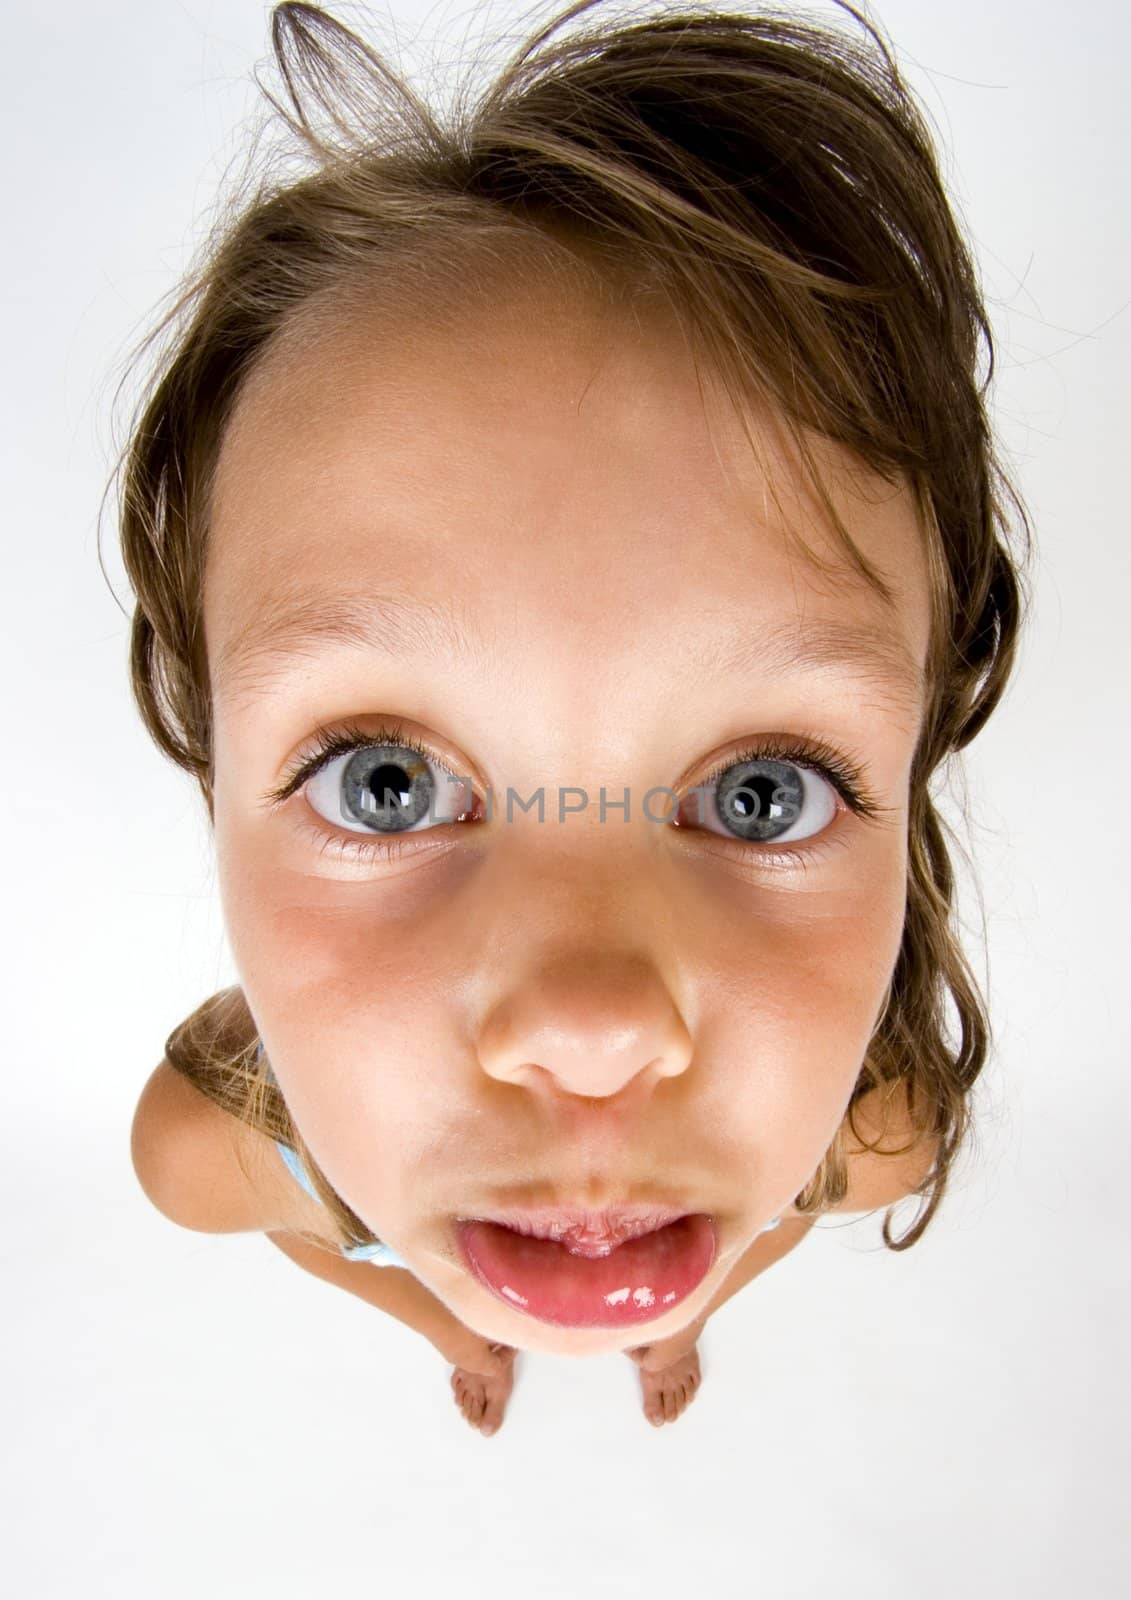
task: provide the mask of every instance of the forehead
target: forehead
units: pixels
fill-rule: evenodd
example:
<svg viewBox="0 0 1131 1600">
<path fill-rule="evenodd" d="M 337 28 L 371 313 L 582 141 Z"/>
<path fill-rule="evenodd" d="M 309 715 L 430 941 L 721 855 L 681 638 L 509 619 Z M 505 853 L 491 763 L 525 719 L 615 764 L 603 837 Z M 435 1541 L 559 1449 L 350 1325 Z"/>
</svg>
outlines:
<svg viewBox="0 0 1131 1600">
<path fill-rule="evenodd" d="M 408 608 L 448 622 L 443 635 L 473 656 L 554 648 L 572 666 L 624 650 L 672 652 L 689 639 L 699 661 L 715 640 L 748 644 L 749 658 L 775 661 L 774 641 L 812 635 L 813 652 L 832 661 L 836 642 L 868 644 L 913 668 L 925 657 L 928 622 L 927 568 L 912 496 L 872 476 L 840 445 L 809 435 L 824 483 L 854 540 L 895 593 L 891 608 L 848 567 L 785 435 L 771 414 L 736 411 L 663 309 L 617 307 L 536 279 L 514 282 L 492 305 L 404 308 L 399 316 L 361 312 L 280 346 L 250 377 L 225 434 L 215 477 L 204 596 L 207 649 L 216 703 L 253 691 L 265 664 L 278 669 L 350 634 L 363 646 L 367 598 L 389 604 L 372 612 L 376 647 L 382 619 L 405 620 Z M 811 568 L 793 535 L 834 567 L 832 575 Z"/>
</svg>

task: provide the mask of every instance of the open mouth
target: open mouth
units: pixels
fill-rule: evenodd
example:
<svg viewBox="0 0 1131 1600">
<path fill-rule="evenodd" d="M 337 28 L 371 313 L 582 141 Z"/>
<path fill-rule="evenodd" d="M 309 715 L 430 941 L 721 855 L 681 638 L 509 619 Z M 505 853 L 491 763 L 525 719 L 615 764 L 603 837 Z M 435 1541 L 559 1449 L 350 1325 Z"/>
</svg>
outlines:
<svg viewBox="0 0 1131 1600">
<path fill-rule="evenodd" d="M 464 1260 L 472 1274 L 499 1299 L 527 1315 L 556 1326 L 621 1328 L 656 1319 L 691 1294 L 709 1272 L 717 1250 L 717 1235 L 713 1219 L 704 1214 L 688 1214 L 598 1254 L 586 1254 L 568 1244 L 525 1235 L 499 1223 L 480 1220 L 457 1222 L 457 1233 Z"/>
</svg>

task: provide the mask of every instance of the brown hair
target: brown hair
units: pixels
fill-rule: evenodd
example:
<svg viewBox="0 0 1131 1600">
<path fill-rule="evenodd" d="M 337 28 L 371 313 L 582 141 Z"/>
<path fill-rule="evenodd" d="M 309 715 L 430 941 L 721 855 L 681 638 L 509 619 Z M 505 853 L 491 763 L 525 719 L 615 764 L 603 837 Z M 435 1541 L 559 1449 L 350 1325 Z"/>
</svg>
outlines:
<svg viewBox="0 0 1131 1600">
<path fill-rule="evenodd" d="M 300 177 L 264 173 L 220 218 L 172 305 L 136 352 L 170 328 L 174 337 L 144 391 L 119 463 L 121 547 L 136 599 L 131 631 L 130 684 L 146 726 L 161 750 L 197 780 L 212 817 L 211 697 L 201 613 L 210 488 L 223 430 L 245 378 L 286 334 L 348 304 L 386 304 L 378 291 L 437 293 L 489 276 L 519 245 L 543 263 L 585 263 L 594 283 L 662 292 L 732 393 L 784 421 L 852 566 L 865 582 L 887 591 L 840 521 L 810 455 L 805 429 L 840 443 L 888 481 L 912 485 L 934 589 L 926 707 L 910 779 L 909 876 L 902 945 L 844 1124 L 796 1204 L 803 1212 L 825 1210 L 846 1195 L 845 1132 L 859 1097 L 877 1085 L 904 1096 L 914 1128 L 938 1142 L 935 1169 L 917 1192 L 928 1201 L 902 1240 L 882 1231 L 891 1250 L 915 1244 L 940 1205 L 955 1158 L 973 1129 L 969 1096 L 990 1050 L 990 1019 L 952 923 L 953 865 L 930 785 L 939 764 L 971 742 L 1001 698 L 1014 661 L 1032 542 L 1026 507 L 998 461 L 984 400 L 993 372 L 993 342 L 971 255 L 947 200 L 926 123 L 876 26 L 840 0 L 869 38 L 796 11 L 651 8 L 620 24 L 608 17 L 551 38 L 604 0 L 580 0 L 533 34 L 469 110 L 462 87 L 445 123 L 357 36 L 315 5 L 277 4 L 271 14 L 273 50 L 293 111 L 263 90 L 314 166 Z M 256 1026 L 239 987 L 211 997 L 168 1036 L 167 1059 L 226 1109 L 296 1148 L 347 1244 L 375 1238 L 319 1172 L 256 1052 Z M 1016 511 L 1025 552 L 1013 552 L 1006 502 Z"/>
</svg>

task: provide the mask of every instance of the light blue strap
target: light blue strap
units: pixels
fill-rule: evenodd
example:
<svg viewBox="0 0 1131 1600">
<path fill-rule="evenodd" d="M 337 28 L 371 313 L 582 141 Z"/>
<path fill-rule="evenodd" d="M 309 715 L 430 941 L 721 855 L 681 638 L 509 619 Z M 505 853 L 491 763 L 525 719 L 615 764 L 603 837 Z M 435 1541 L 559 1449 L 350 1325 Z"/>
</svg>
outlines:
<svg viewBox="0 0 1131 1600">
<path fill-rule="evenodd" d="M 394 1266 L 407 1267 L 406 1263 L 389 1247 L 378 1240 L 349 1247 L 339 1246 L 340 1253 L 348 1259 L 370 1261 L 376 1266 Z M 281 1141 L 275 1140 L 276 1147 L 293 1176 L 312 1197 L 323 1203 L 315 1191 L 303 1164 L 295 1151 Z"/>
<path fill-rule="evenodd" d="M 291 1147 L 276 1139 L 274 1142 L 282 1158 L 294 1177 L 311 1197 L 322 1202 L 313 1186 L 302 1162 L 297 1153 Z M 255 1060 L 262 1060 L 264 1053 L 261 1039 L 257 1044 Z"/>
<path fill-rule="evenodd" d="M 764 1232 L 769 1231 L 779 1226 L 781 1219 L 780 1215 L 767 1224 L 761 1231 Z"/>
<path fill-rule="evenodd" d="M 311 1196 L 321 1202 L 297 1153 L 281 1141 L 275 1140 L 276 1147 L 294 1177 Z"/>
<path fill-rule="evenodd" d="M 379 1241 L 349 1247 L 339 1247 L 341 1254 L 348 1259 L 371 1261 L 374 1266 L 395 1266 L 407 1268 L 407 1263 L 390 1247 Z M 293 1176 L 311 1197 L 322 1203 L 297 1153 L 282 1141 L 274 1140 L 276 1147 Z M 255 1060 L 260 1061 L 264 1054 L 262 1040 L 257 1043 Z"/>
<path fill-rule="evenodd" d="M 350 1247 L 340 1247 L 344 1257 L 355 1260 L 368 1260 L 375 1266 L 391 1266 L 408 1267 L 406 1263 L 387 1245 L 379 1241 Z"/>
</svg>

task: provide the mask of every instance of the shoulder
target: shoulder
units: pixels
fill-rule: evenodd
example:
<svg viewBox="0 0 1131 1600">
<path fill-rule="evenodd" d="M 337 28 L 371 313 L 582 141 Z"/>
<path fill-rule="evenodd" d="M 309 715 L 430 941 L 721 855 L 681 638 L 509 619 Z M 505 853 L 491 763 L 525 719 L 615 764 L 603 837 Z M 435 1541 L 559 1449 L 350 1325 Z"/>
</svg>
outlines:
<svg viewBox="0 0 1131 1600">
<path fill-rule="evenodd" d="M 848 1171 L 848 1192 L 833 1211 L 862 1212 L 894 1203 L 918 1190 L 932 1172 L 938 1153 L 937 1140 L 915 1128 L 903 1086 L 880 1085 L 867 1092 L 853 1106 L 850 1118 L 846 1112 L 844 1128 L 844 1146 Z"/>
<path fill-rule="evenodd" d="M 837 1204 L 823 1209 L 830 1212 L 866 1212 L 893 1204 L 916 1191 L 930 1175 L 938 1154 L 938 1139 L 921 1134 L 912 1123 L 903 1089 L 886 1086 L 870 1090 L 853 1104 L 851 1120 L 846 1112 L 843 1126 L 848 1185 L 845 1197 Z M 800 1213 L 792 1203 L 781 1211 L 782 1224 L 816 1220 L 816 1213 Z"/>
<path fill-rule="evenodd" d="M 289 1231 L 328 1234 L 325 1208 L 302 1190 L 287 1168 L 273 1139 L 216 1104 L 165 1058 L 144 1084 L 131 1125 L 131 1155 L 135 1173 L 146 1197 L 166 1217 L 184 1227 L 201 1232 Z"/>
</svg>

